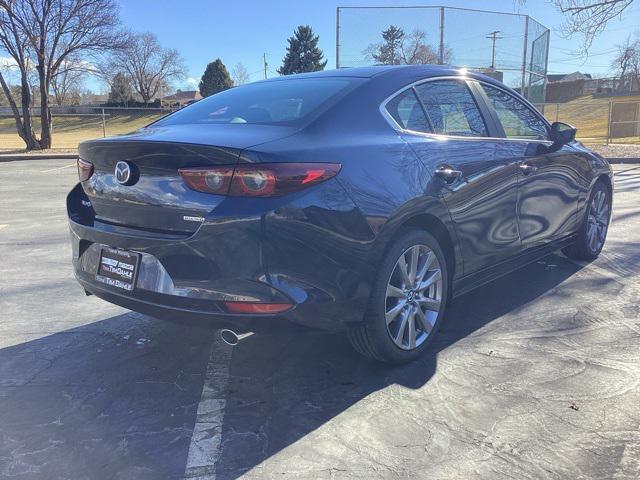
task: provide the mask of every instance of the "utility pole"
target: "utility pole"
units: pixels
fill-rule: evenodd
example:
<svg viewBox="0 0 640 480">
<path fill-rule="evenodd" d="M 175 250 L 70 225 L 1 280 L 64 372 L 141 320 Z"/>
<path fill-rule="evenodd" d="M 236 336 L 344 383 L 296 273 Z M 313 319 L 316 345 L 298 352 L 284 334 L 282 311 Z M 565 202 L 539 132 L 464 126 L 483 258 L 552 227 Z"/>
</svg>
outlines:
<svg viewBox="0 0 640 480">
<path fill-rule="evenodd" d="M 264 73 L 264 79 L 267 79 L 267 72 L 268 64 L 266 60 L 266 53 L 263 53 L 263 57 Z"/>
<path fill-rule="evenodd" d="M 496 40 L 504 38 L 498 35 L 502 32 L 500 31 L 494 31 L 489 33 L 486 37 L 487 39 L 491 39 L 492 41 L 492 56 L 491 69 L 495 71 L 496 45 Z"/>
</svg>

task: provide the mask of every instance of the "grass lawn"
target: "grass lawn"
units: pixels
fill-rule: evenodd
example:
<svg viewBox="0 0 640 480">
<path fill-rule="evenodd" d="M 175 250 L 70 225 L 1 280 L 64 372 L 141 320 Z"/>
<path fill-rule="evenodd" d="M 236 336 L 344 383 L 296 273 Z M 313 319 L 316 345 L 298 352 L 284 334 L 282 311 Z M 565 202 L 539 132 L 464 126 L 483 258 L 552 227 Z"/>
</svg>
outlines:
<svg viewBox="0 0 640 480">
<path fill-rule="evenodd" d="M 610 98 L 593 99 L 590 94 L 562 104 L 548 104 L 538 107 L 549 121 L 562 121 L 573 125 L 578 128 L 578 138 L 586 143 L 604 143 L 608 134 L 609 104 Z M 640 96 L 613 97 L 613 102 L 629 102 L 640 101 Z M 611 141 L 618 143 L 640 143 L 640 137 L 630 137 L 626 138 L 618 138 Z"/>
<path fill-rule="evenodd" d="M 605 143 L 608 134 L 609 98 L 595 99 L 588 95 L 560 104 L 547 104 L 539 107 L 549 121 L 563 121 L 578 127 L 578 138 L 586 143 L 599 144 Z M 75 149 L 81 141 L 104 136 L 101 115 L 53 116 L 53 149 Z M 144 112 L 133 112 L 127 115 L 117 114 L 107 116 L 105 128 L 107 136 L 132 132 L 158 119 L 163 114 Z M 0 121 L 0 150 L 14 150 L 24 148 L 24 144 L 16 133 L 15 124 L 12 118 L 2 117 Z M 614 143 L 640 143 L 640 137 L 614 139 Z M 640 101 L 640 96 L 613 98 L 614 102 Z M 35 131 L 39 132 L 39 120 L 35 118 Z"/>
<path fill-rule="evenodd" d="M 53 149 L 76 149 L 79 142 L 104 136 L 101 115 L 67 115 L 53 117 Z M 144 111 L 144 114 L 136 113 L 125 115 L 118 114 L 106 117 L 105 128 L 107 136 L 123 134 L 134 131 L 148 124 L 161 117 L 163 113 L 153 114 Z M 2 117 L 0 121 L 0 150 L 15 150 L 24 148 L 24 143 L 17 134 L 13 118 Z M 35 123 L 34 128 L 38 134 L 40 125 L 39 119 L 34 119 Z"/>
</svg>

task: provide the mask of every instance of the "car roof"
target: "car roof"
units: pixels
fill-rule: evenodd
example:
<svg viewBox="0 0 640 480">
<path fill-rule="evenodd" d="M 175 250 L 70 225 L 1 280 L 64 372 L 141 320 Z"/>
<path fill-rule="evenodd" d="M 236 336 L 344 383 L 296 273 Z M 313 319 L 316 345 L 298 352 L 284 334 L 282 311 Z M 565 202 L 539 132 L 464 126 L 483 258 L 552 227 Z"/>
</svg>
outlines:
<svg viewBox="0 0 640 480">
<path fill-rule="evenodd" d="M 290 79 L 304 78 L 342 77 L 365 78 L 379 78 L 383 77 L 387 80 L 397 80 L 402 83 L 409 82 L 425 78 L 443 76 L 459 76 L 463 74 L 468 77 L 484 81 L 498 85 L 502 85 L 500 82 L 486 75 L 461 67 L 446 65 L 425 64 L 423 65 L 381 65 L 362 67 L 351 67 L 298 74 L 289 75 L 272 78 L 264 81 L 278 81 Z"/>
</svg>

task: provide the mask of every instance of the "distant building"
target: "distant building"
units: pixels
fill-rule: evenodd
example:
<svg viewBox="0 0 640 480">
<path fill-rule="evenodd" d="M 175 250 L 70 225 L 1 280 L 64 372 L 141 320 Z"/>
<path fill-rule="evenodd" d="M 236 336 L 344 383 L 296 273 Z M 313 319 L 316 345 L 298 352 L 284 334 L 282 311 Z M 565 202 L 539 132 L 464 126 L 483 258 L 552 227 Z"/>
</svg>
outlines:
<svg viewBox="0 0 640 480">
<path fill-rule="evenodd" d="M 583 80 L 591 80 L 592 78 L 591 74 L 586 73 L 582 73 L 578 71 L 572 73 L 566 74 L 547 74 L 547 83 L 567 82 Z"/>
<path fill-rule="evenodd" d="M 103 104 L 108 101 L 108 94 L 97 94 L 89 92 L 81 94 L 81 105 L 94 106 L 98 106 Z"/>
<path fill-rule="evenodd" d="M 497 70 L 490 68 L 481 68 L 477 70 L 478 72 L 495 79 L 496 80 L 502 82 L 504 81 L 504 72 L 499 70 Z"/>
<path fill-rule="evenodd" d="M 174 94 L 163 97 L 163 103 L 166 105 L 176 105 L 183 106 L 187 104 L 203 99 L 198 90 L 188 91 L 176 90 L 178 91 Z"/>
</svg>

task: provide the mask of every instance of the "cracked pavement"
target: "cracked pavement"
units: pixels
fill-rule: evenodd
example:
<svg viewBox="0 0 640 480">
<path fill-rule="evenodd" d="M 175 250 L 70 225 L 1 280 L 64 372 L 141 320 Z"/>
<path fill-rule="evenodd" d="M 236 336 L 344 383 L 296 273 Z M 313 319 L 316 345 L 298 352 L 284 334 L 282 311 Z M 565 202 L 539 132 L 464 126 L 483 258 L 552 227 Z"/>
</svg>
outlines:
<svg viewBox="0 0 640 480">
<path fill-rule="evenodd" d="M 234 478 L 357 479 L 419 478 L 432 479 L 640 479 L 640 166 L 616 166 L 614 220 L 602 257 L 590 265 L 580 265 L 557 253 L 453 301 L 448 317 L 426 357 L 403 368 L 380 366 L 357 356 L 342 335 L 319 333 L 248 336 L 232 349 L 221 344 L 213 331 L 155 320 L 83 295 L 72 276 L 64 200 L 77 175 L 68 160 L 0 163 L 0 245 L 3 263 L 0 272 L 0 479 L 109 479 Z"/>
</svg>

